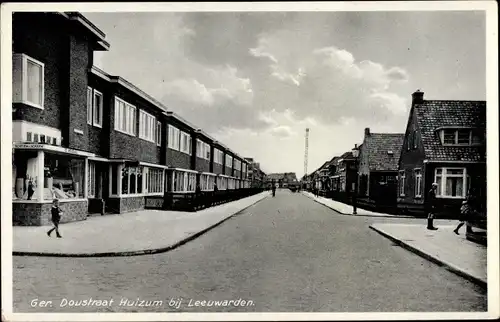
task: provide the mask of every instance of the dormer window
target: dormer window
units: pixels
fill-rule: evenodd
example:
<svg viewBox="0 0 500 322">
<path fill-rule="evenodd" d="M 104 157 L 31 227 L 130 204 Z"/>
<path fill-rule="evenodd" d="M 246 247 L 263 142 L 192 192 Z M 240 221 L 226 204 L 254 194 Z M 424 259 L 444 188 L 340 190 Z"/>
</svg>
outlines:
<svg viewBox="0 0 500 322">
<path fill-rule="evenodd" d="M 443 145 L 465 145 L 463 146 L 483 144 L 484 139 L 484 133 L 478 129 L 463 128 L 465 129 L 442 129 L 440 132 L 440 138 Z"/>
</svg>

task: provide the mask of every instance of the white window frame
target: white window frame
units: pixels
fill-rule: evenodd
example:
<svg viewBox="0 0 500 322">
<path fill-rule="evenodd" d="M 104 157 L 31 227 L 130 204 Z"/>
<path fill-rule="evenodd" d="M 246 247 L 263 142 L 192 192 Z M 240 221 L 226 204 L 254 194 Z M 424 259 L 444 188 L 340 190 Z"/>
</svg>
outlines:
<svg viewBox="0 0 500 322">
<path fill-rule="evenodd" d="M 93 118 L 92 116 L 93 126 L 97 127 L 102 128 L 103 120 L 103 100 L 104 96 L 101 92 L 94 89 L 93 88 L 93 93 L 92 97 L 93 99 L 92 108 Z M 100 96 L 100 102 L 99 106 L 96 106 L 95 101 L 96 103 L 96 96 Z M 99 110 L 100 120 L 97 120 L 96 117 L 97 113 L 96 112 L 97 108 Z"/>
<path fill-rule="evenodd" d="M 200 187 L 202 191 L 213 191 L 216 180 L 216 175 L 211 173 L 204 173 L 200 174 Z"/>
<path fill-rule="evenodd" d="M 13 66 L 19 66 L 20 70 L 13 70 L 13 103 L 21 103 L 44 110 L 45 89 L 44 85 L 45 77 L 45 64 L 23 53 L 18 54 L 13 54 Z M 41 66 L 41 77 L 40 82 L 41 86 L 40 93 L 40 104 L 28 100 L 28 62 Z M 20 91 L 15 90 L 20 85 Z"/>
<path fill-rule="evenodd" d="M 226 158 L 225 159 L 226 163 L 225 166 L 232 169 L 233 167 L 233 157 L 230 155 L 226 154 Z"/>
<path fill-rule="evenodd" d="M 416 168 L 414 169 L 415 187 L 415 198 L 421 198 L 422 196 L 422 173 L 421 168 Z"/>
<path fill-rule="evenodd" d="M 88 189 L 87 193 L 87 197 L 90 198 L 95 198 L 95 194 L 96 178 L 96 166 L 95 162 L 89 161 L 88 164 L 88 184 L 87 189 Z"/>
<path fill-rule="evenodd" d="M 196 177 L 197 173 L 196 172 L 179 169 L 173 169 L 171 173 L 171 191 L 175 193 L 190 193 L 195 192 L 196 188 Z M 179 173 L 182 178 L 182 189 L 180 190 L 176 190 L 174 189 L 174 185 L 175 177 L 176 173 Z"/>
<path fill-rule="evenodd" d="M 452 129 L 454 128 L 449 128 L 447 129 L 443 129 L 439 131 L 440 138 L 442 145 L 447 146 L 474 146 L 481 145 L 481 143 L 473 143 L 472 140 L 473 135 L 473 131 L 478 129 L 472 128 L 460 128 Z M 458 135 L 459 131 L 467 131 L 469 132 L 469 136 L 468 143 L 459 143 L 458 140 Z M 444 139 L 444 135 L 445 131 L 453 131 L 455 135 L 454 142 L 455 143 L 445 143 Z"/>
<path fill-rule="evenodd" d="M 139 138 L 149 142 L 155 143 L 156 139 L 157 122 L 156 117 L 140 108 L 139 113 Z"/>
<path fill-rule="evenodd" d="M 162 131 L 161 122 L 157 120 L 156 125 L 156 144 L 157 146 L 161 146 L 161 139 Z"/>
<path fill-rule="evenodd" d="M 180 131 L 180 147 L 179 151 L 186 154 L 191 155 L 192 149 L 192 139 L 190 134 L 186 132 L 182 131 Z M 185 141 L 184 138 L 186 138 L 186 142 L 183 141 Z M 187 143 L 187 147 L 186 145 Z"/>
<path fill-rule="evenodd" d="M 176 127 L 172 125 L 168 124 L 168 148 L 178 151 L 180 150 L 180 130 Z"/>
<path fill-rule="evenodd" d="M 400 170 L 399 173 L 399 189 L 398 193 L 400 197 L 405 197 L 405 178 L 406 180 L 405 170 Z"/>
<path fill-rule="evenodd" d="M 144 172 L 143 177 L 144 181 L 143 184 L 145 195 L 151 196 L 158 195 L 163 195 L 165 186 L 165 169 L 163 168 L 148 167 L 144 167 Z M 159 189 L 154 189 L 155 191 L 150 191 L 153 183 L 155 188 L 159 187 L 160 191 L 157 191 Z"/>
<path fill-rule="evenodd" d="M 463 199 L 466 197 L 467 193 L 468 181 L 467 168 L 463 167 L 439 167 L 434 169 L 434 182 L 438 182 L 437 178 L 441 176 L 441 185 L 439 188 L 438 193 L 436 193 L 436 197 L 440 198 L 453 199 Z M 450 177 L 462 178 L 463 182 L 462 195 L 460 196 L 456 196 L 446 195 L 442 192 L 446 192 L 446 179 Z M 462 174 L 448 174 L 448 170 L 462 170 Z M 441 170 L 441 174 L 438 174 L 438 170 Z"/>
<path fill-rule="evenodd" d="M 223 160 L 224 154 L 223 156 L 223 151 L 220 150 L 216 148 L 214 148 L 214 163 L 221 165 L 223 165 Z"/>
<path fill-rule="evenodd" d="M 121 191 L 123 190 L 122 183 L 122 179 L 123 179 L 122 175 L 123 169 L 127 167 L 127 166 L 123 165 L 122 167 L 119 167 L 119 175 L 118 180 L 120 181 L 120 185 L 119 186 L 120 190 L 118 191 L 121 197 L 129 197 L 144 196 L 145 194 L 145 188 L 144 183 L 145 179 L 145 171 L 144 171 L 146 167 L 141 165 L 137 166 L 128 166 L 129 169 L 130 168 L 140 169 L 142 167 L 141 179 L 142 183 L 142 192 L 140 193 L 134 192 L 136 193 L 130 193 L 130 172 L 128 172 L 128 178 L 127 182 L 128 186 L 127 188 L 128 193 L 125 194 Z M 138 184 L 139 180 L 137 180 L 137 172 L 135 178 L 136 182 L 135 186 L 137 191 Z"/>
<path fill-rule="evenodd" d="M 93 121 L 93 90 L 91 87 L 87 87 L 87 124 L 92 125 Z"/>
<path fill-rule="evenodd" d="M 122 99 L 115 95 L 115 119 L 114 130 L 132 136 L 136 136 L 137 127 L 136 116 L 136 107 Z M 126 126 L 121 124 L 125 113 L 127 121 Z M 118 109 L 119 103 L 123 103 L 123 112 Z"/>
</svg>

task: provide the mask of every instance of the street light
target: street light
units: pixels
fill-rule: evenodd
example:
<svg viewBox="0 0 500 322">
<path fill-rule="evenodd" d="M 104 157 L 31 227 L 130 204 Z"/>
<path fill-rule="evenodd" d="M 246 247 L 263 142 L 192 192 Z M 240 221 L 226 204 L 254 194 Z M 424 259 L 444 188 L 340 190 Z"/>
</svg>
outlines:
<svg viewBox="0 0 500 322">
<path fill-rule="evenodd" d="M 356 173 L 355 180 L 355 188 L 352 197 L 353 214 L 356 215 L 357 213 L 357 201 L 358 181 L 358 167 L 359 153 L 359 149 L 356 143 L 354 147 L 352 150 L 352 154 L 355 160 L 355 169 Z"/>
</svg>

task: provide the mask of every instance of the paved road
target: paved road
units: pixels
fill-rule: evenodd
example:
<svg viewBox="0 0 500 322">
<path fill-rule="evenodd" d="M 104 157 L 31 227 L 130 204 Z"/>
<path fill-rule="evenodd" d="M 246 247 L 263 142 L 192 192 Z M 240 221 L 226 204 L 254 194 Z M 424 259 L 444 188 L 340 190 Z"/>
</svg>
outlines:
<svg viewBox="0 0 500 322">
<path fill-rule="evenodd" d="M 167 311 L 180 312 L 220 311 L 281 312 L 320 311 L 326 312 L 459 311 L 487 311 L 486 293 L 469 282 L 401 248 L 367 227 L 371 222 L 412 221 L 407 219 L 377 218 L 342 216 L 302 195 L 283 190 L 277 192 L 276 198 L 267 198 L 200 237 L 173 251 L 161 254 L 132 257 L 104 258 L 54 258 L 14 257 L 14 312 L 163 312 Z M 115 300 L 111 306 L 60 307 L 66 300 L 81 300 L 90 298 L 102 300 Z M 218 307 L 189 306 L 190 299 L 193 306 L 197 300 L 220 300 Z M 119 302 L 124 299 L 152 301 L 141 303 L 149 306 L 120 306 Z M 52 306 L 42 308 L 29 305 L 33 299 L 52 301 Z M 247 304 L 222 302 L 230 299 L 252 301 Z M 175 300 L 179 298 L 183 299 L 179 308 Z M 209 301 L 198 305 L 216 305 Z"/>
</svg>

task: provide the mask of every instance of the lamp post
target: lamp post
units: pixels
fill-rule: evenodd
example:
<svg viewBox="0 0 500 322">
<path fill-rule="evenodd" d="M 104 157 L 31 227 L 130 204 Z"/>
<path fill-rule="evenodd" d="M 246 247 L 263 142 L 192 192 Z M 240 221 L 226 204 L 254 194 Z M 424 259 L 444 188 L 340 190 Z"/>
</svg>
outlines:
<svg viewBox="0 0 500 322">
<path fill-rule="evenodd" d="M 356 215 L 357 213 L 357 201 L 358 181 L 358 167 L 359 153 L 359 149 L 356 143 L 355 146 L 352 150 L 352 154 L 354 158 L 355 166 L 355 170 L 356 174 L 355 179 L 355 186 L 354 191 L 352 197 L 353 214 Z"/>
</svg>

